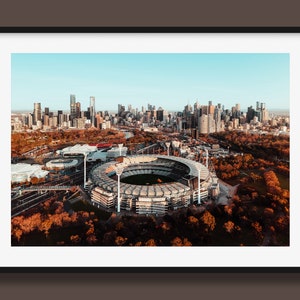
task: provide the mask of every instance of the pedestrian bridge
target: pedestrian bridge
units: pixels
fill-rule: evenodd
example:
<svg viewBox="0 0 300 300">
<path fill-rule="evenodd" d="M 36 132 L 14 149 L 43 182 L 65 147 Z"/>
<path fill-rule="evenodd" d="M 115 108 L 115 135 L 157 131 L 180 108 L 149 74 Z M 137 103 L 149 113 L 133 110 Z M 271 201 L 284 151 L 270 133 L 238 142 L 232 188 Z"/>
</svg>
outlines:
<svg viewBox="0 0 300 300">
<path fill-rule="evenodd" d="M 53 186 L 42 185 L 38 186 L 34 186 L 28 187 L 22 190 L 21 189 L 21 193 L 27 192 L 38 191 L 38 192 L 45 191 L 67 191 L 73 189 L 78 189 L 78 186 L 71 186 L 67 185 L 61 186 Z"/>
</svg>

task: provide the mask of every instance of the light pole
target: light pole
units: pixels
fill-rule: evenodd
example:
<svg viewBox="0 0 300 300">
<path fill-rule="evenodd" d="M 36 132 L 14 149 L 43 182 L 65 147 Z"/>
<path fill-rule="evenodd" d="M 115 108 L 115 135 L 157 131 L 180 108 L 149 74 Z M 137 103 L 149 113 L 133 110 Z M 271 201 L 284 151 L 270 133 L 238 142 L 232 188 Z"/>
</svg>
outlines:
<svg viewBox="0 0 300 300">
<path fill-rule="evenodd" d="M 120 205 L 121 201 L 120 194 L 120 177 L 123 171 L 123 167 L 119 166 L 117 166 L 116 169 L 116 173 L 118 177 L 118 189 L 117 204 L 117 212 L 120 213 Z"/>
<path fill-rule="evenodd" d="M 199 206 L 201 202 L 200 189 L 200 181 L 201 169 L 201 165 L 199 162 L 200 166 L 199 164 L 198 175 L 198 204 Z"/>
<path fill-rule="evenodd" d="M 169 156 L 169 152 L 170 142 L 166 142 L 165 144 L 167 148 L 167 156 Z"/>
<path fill-rule="evenodd" d="M 84 153 L 84 190 L 86 186 L 86 161 L 87 155 L 88 154 Z"/>
</svg>

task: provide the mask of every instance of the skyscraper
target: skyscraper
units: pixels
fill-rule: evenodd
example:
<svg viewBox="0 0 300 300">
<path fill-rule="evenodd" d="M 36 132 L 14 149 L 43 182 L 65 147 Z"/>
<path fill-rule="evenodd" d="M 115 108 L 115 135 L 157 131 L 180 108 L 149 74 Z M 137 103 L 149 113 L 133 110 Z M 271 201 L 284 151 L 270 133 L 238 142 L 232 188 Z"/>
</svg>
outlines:
<svg viewBox="0 0 300 300">
<path fill-rule="evenodd" d="M 33 118 L 34 116 L 33 120 L 33 124 L 35 124 L 36 125 L 38 121 L 41 121 L 42 120 L 42 116 L 41 103 L 34 103 L 34 107 Z"/>
<path fill-rule="evenodd" d="M 95 98 L 96 97 L 92 96 L 90 98 L 90 118 L 92 127 L 95 127 L 95 114 L 96 116 L 95 107 Z"/>
<path fill-rule="evenodd" d="M 80 102 L 76 102 L 75 106 L 76 108 L 76 113 L 75 114 L 76 118 L 80 118 L 81 116 L 81 106 Z"/>
<path fill-rule="evenodd" d="M 208 112 L 206 113 L 210 114 L 214 114 L 214 110 L 215 108 L 213 104 L 212 105 L 212 101 L 209 101 L 208 104 Z"/>
<path fill-rule="evenodd" d="M 71 94 L 70 97 L 70 117 L 72 123 L 73 120 L 76 116 L 76 99 L 75 95 Z"/>
</svg>

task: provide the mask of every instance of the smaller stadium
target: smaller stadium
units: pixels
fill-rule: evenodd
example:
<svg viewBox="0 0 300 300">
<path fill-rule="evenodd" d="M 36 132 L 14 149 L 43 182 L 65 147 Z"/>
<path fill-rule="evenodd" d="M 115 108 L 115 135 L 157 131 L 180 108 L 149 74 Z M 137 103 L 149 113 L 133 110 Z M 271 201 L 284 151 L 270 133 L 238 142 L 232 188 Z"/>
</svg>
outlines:
<svg viewBox="0 0 300 300">
<path fill-rule="evenodd" d="M 69 169 L 77 167 L 80 163 L 81 162 L 77 159 L 53 159 L 55 160 L 50 160 L 50 161 L 46 163 L 46 168 L 50 170 L 60 170 Z"/>
<path fill-rule="evenodd" d="M 155 155 L 139 155 L 122 157 L 117 161 L 113 161 L 94 167 L 90 173 L 90 184 L 91 200 L 94 205 L 110 211 L 125 211 L 140 214 L 163 214 L 170 211 L 185 207 L 193 203 L 201 204 L 205 202 L 210 198 L 217 198 L 219 194 L 219 188 L 218 179 L 204 164 L 187 159 L 173 156 Z"/>
</svg>

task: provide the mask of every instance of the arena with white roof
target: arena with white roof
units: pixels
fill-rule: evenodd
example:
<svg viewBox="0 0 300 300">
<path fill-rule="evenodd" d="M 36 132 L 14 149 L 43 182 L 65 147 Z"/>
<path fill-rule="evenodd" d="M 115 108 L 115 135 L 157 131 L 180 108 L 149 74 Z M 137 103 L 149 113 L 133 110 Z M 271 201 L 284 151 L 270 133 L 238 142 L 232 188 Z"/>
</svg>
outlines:
<svg viewBox="0 0 300 300">
<path fill-rule="evenodd" d="M 51 160 L 46 163 L 46 168 L 51 170 L 52 169 L 67 169 L 72 168 L 78 166 L 78 164 L 81 162 L 77 159 L 53 159 L 55 160 Z"/>
<path fill-rule="evenodd" d="M 49 171 L 45 170 L 43 170 L 43 166 L 38 164 L 16 163 L 18 164 L 11 164 L 11 183 L 21 183 L 29 181 L 34 177 L 39 178 L 44 178 L 48 175 Z"/>
<path fill-rule="evenodd" d="M 219 192 L 219 186 L 217 177 L 209 171 L 207 167 L 200 163 L 187 159 L 173 156 L 155 155 L 139 155 L 123 157 L 121 162 L 114 161 L 106 163 L 93 169 L 90 174 L 91 186 L 91 200 L 94 205 L 110 210 L 114 210 L 117 205 L 118 184 L 117 169 L 122 169 L 122 173 L 120 176 L 120 187 L 121 209 L 129 211 L 133 211 L 139 214 L 162 214 L 170 210 L 175 210 L 182 207 L 185 207 L 199 199 L 198 195 L 200 190 L 200 198 L 202 201 L 208 198 L 210 195 L 217 196 Z M 168 178 L 168 182 L 160 182 L 148 184 L 144 183 L 131 184 L 126 182 L 128 178 L 136 176 L 140 177 L 149 174 L 159 177 Z M 198 186 L 198 179 L 200 173 L 200 188 Z"/>
</svg>

